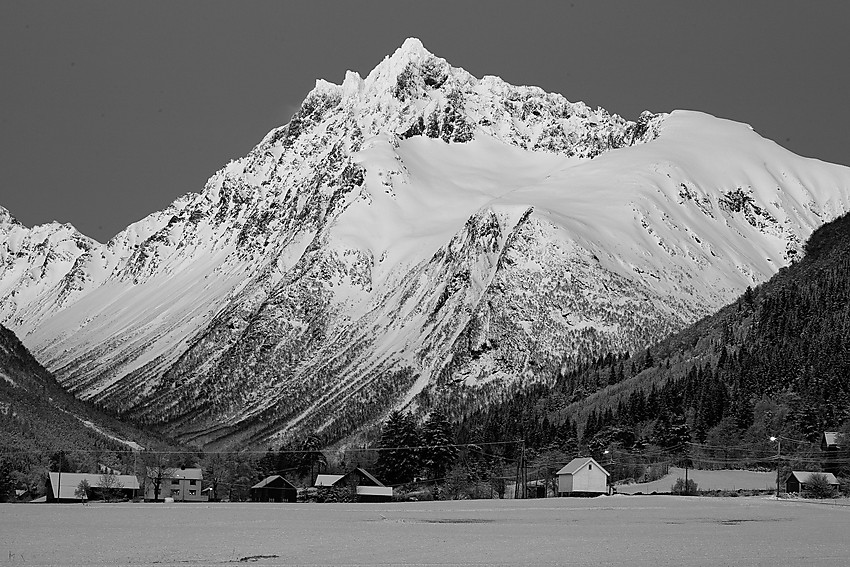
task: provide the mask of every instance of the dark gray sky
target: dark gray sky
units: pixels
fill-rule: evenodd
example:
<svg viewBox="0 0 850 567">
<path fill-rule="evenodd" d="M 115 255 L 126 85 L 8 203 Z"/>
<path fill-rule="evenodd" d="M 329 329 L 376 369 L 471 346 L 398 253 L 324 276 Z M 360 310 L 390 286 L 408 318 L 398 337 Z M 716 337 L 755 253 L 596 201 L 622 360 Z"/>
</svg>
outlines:
<svg viewBox="0 0 850 567">
<path fill-rule="evenodd" d="M 56 220 L 71 223 L 88 235 L 104 242 L 130 223 L 164 207 L 180 195 L 201 189 L 207 178 L 228 161 L 243 156 L 271 129 L 286 122 L 319 77 L 339 84 L 348 68 L 364 75 L 410 36 L 419 37 L 428 50 L 479 77 L 493 73 L 514 84 L 535 85 L 633 119 L 643 110 L 695 109 L 751 124 L 761 134 L 802 155 L 850 165 L 850 73 L 846 72 L 850 46 L 850 2 L 842 1 L 590 1 L 274 1 L 5 1 L 0 4 L 0 202 L 27 226 Z"/>
</svg>

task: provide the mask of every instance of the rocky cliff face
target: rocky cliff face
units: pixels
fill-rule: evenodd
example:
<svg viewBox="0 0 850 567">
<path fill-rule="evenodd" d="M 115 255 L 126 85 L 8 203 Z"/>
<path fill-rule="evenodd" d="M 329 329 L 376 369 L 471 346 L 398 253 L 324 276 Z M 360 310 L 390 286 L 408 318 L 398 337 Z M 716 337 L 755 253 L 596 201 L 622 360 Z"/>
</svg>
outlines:
<svg viewBox="0 0 850 567">
<path fill-rule="evenodd" d="M 0 210 L 0 316 L 72 392 L 168 430 L 185 440 L 214 445 L 258 444 L 306 429 L 341 438 L 398 405 L 427 406 L 439 398 L 465 408 L 503 394 L 516 381 L 545 380 L 575 360 L 611 351 L 634 350 L 708 313 L 789 263 L 813 228 L 849 209 L 850 170 L 793 155 L 741 125 L 693 112 L 645 113 L 634 123 L 533 87 L 514 87 L 495 77 L 478 79 L 427 52 L 417 40 L 409 40 L 364 78 L 350 71 L 340 86 L 319 80 L 289 124 L 271 131 L 249 155 L 217 171 L 200 193 L 188 195 L 130 227 L 103 246 L 67 226 L 49 225 L 25 229 Z"/>
</svg>

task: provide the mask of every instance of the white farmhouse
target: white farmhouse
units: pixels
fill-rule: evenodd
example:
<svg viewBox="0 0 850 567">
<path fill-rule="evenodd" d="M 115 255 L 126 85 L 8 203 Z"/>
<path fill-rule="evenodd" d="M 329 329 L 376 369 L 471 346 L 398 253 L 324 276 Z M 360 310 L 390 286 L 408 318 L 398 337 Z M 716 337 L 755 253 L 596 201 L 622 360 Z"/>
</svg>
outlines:
<svg viewBox="0 0 850 567">
<path fill-rule="evenodd" d="M 580 457 L 572 460 L 557 473 L 559 482 L 559 496 L 604 494 L 608 494 L 608 481 L 609 473 L 591 457 Z"/>
</svg>

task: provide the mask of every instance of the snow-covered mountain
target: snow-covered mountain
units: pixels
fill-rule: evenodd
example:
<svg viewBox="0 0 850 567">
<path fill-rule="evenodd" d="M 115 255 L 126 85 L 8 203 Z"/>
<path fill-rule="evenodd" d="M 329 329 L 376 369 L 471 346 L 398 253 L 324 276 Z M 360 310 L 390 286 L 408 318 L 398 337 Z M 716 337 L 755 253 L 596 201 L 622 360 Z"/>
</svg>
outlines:
<svg viewBox="0 0 850 567">
<path fill-rule="evenodd" d="M 64 224 L 26 229 L 0 208 L 0 318 L 72 392 L 168 430 L 184 440 L 216 445 L 256 444 L 308 429 L 338 439 L 399 405 L 428 406 L 438 399 L 469 407 L 505 393 L 517 381 L 546 380 L 570 362 L 610 351 L 634 350 L 713 311 L 793 260 L 813 229 L 850 209 L 850 169 L 792 154 L 743 125 L 695 112 L 644 113 L 635 123 L 534 87 L 514 87 L 495 77 L 477 78 L 426 51 L 418 40 L 411 39 L 364 78 L 350 71 L 340 86 L 319 80 L 288 125 L 272 130 L 249 155 L 217 171 L 201 192 L 187 195 L 130 227 L 103 246 Z"/>
</svg>

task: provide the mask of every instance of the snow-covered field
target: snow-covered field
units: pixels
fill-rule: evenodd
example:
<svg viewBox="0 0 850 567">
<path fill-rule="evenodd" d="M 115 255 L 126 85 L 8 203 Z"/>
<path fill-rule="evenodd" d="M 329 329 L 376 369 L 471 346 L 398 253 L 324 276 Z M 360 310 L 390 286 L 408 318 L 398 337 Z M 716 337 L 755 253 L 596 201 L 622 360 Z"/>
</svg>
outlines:
<svg viewBox="0 0 850 567">
<path fill-rule="evenodd" d="M 591 499 L 494 500 L 379 504 L 184 504 L 0 505 L 0 565 L 213 565 L 251 563 L 266 565 L 769 565 L 841 565 L 848 557 L 847 527 L 850 523 L 850 506 L 767 498 L 710 498 L 655 496 L 616 496 Z"/>
<path fill-rule="evenodd" d="M 771 490 L 776 488 L 776 471 L 762 472 L 743 470 L 702 470 L 688 469 L 688 479 L 695 481 L 698 490 Z M 622 485 L 617 485 L 617 492 L 624 494 L 635 494 L 639 492 L 643 494 L 660 493 L 669 493 L 678 478 L 685 478 L 685 469 L 670 466 L 669 473 L 660 479 L 651 482 Z"/>
</svg>

